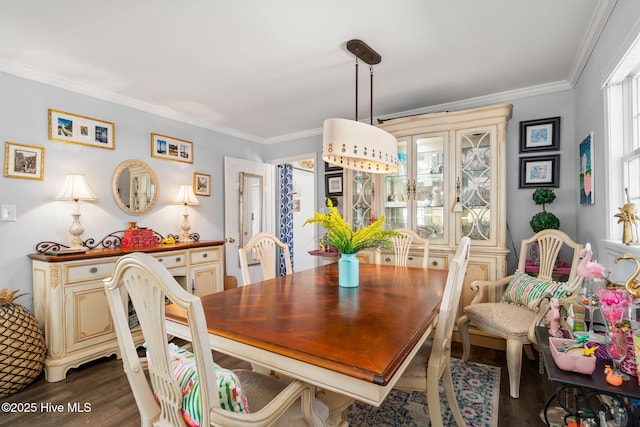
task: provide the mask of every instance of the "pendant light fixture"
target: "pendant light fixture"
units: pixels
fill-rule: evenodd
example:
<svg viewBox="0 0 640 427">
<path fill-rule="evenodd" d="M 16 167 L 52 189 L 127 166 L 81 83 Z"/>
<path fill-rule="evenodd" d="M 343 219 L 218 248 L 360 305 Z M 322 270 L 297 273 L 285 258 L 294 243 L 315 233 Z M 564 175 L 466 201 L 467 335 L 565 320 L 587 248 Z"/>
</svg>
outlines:
<svg viewBox="0 0 640 427">
<path fill-rule="evenodd" d="M 373 65 L 381 62 L 381 56 L 361 40 L 354 39 L 347 42 L 347 49 L 356 56 L 355 71 L 356 76 L 355 107 L 355 120 L 336 118 L 324 120 L 323 137 L 323 160 L 330 164 L 345 168 L 367 172 L 388 174 L 397 172 L 398 168 L 397 141 L 395 137 L 382 129 L 373 126 Z M 371 106 L 370 124 L 363 123 L 358 121 L 358 59 L 370 65 L 370 76 Z"/>
</svg>

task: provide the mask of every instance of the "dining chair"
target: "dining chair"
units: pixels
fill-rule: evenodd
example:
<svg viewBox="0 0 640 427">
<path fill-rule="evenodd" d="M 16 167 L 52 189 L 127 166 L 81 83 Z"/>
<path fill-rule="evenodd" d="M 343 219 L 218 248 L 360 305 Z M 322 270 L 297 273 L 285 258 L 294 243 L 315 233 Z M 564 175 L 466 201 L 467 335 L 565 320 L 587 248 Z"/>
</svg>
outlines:
<svg viewBox="0 0 640 427">
<path fill-rule="evenodd" d="M 226 370 L 215 364 L 209 345 L 205 318 L 200 298 L 184 290 L 158 261 L 148 254 L 132 253 L 122 257 L 117 261 L 112 278 L 104 279 L 107 298 L 111 313 L 125 371 L 140 414 L 142 426 L 184 426 L 189 425 L 212 426 L 239 426 L 296 425 L 324 425 L 329 411 L 324 404 L 315 399 L 313 386 L 295 380 L 287 384 L 249 370 Z M 165 297 L 185 312 L 192 338 L 193 354 L 168 343 L 165 321 Z M 133 305 L 144 337 L 147 357 L 139 356 L 129 324 L 128 301 Z"/>
<path fill-rule="evenodd" d="M 406 267 L 410 256 L 410 251 L 412 247 L 421 247 L 423 252 L 423 258 L 422 267 L 427 268 L 429 249 L 429 240 L 421 237 L 415 232 L 413 230 L 401 228 L 402 229 L 394 229 L 401 235 L 390 237 L 394 247 L 395 257 L 395 265 L 397 266 Z"/>
<path fill-rule="evenodd" d="M 568 298 L 576 295 L 576 291 L 581 287 L 582 280 L 577 274 L 577 267 L 580 261 L 581 244 L 575 242 L 564 232 L 552 228 L 538 232 L 530 238 L 522 240 L 517 270 L 514 274 L 495 281 L 475 281 L 470 285 L 475 294 L 470 304 L 463 309 L 464 313 L 458 321 L 458 330 L 463 346 L 463 361 L 468 360 L 470 351 L 469 325 L 503 338 L 506 342 L 506 355 L 511 397 L 518 399 L 523 349 L 530 360 L 535 359 L 531 346 L 537 346 L 535 328 L 545 315 L 548 297 Z M 568 251 L 571 256 L 570 270 L 567 282 L 554 281 L 553 275 L 560 250 Z M 526 273 L 526 262 L 532 245 L 537 245 L 539 257 L 539 271 L 536 278 Z"/>
<path fill-rule="evenodd" d="M 290 253 L 288 246 L 279 240 L 275 235 L 265 232 L 260 232 L 253 236 L 245 246 L 239 249 L 239 255 L 243 284 L 244 285 L 252 283 L 249 271 L 249 263 L 248 256 L 253 250 L 257 260 L 260 264 L 263 276 L 262 280 L 274 279 L 277 273 L 278 257 L 278 248 L 282 251 L 285 262 L 285 272 L 287 276 L 293 272 Z"/>
<path fill-rule="evenodd" d="M 414 357 L 401 377 L 395 385 L 396 389 L 426 391 L 431 425 L 436 426 L 443 426 L 442 415 L 440 404 L 439 382 L 442 378 L 446 397 L 458 427 L 466 426 L 456 399 L 451 370 L 451 347 L 452 335 L 457 315 L 461 292 L 468 263 L 470 251 L 470 238 L 465 236 L 461 240 L 450 266 L 435 329 L 433 339 L 427 340 Z"/>
</svg>

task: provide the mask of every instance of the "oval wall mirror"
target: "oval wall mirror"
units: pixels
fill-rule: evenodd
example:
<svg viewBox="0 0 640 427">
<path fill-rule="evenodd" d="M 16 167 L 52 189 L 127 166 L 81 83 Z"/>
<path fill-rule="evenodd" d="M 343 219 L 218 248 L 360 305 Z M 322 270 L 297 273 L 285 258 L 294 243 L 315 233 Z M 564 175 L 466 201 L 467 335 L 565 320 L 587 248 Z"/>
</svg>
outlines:
<svg viewBox="0 0 640 427">
<path fill-rule="evenodd" d="M 112 180 L 112 195 L 118 207 L 128 214 L 137 215 L 143 214 L 151 210 L 157 202 L 159 190 L 158 179 L 152 168 L 145 163 L 137 160 L 125 160 L 115 169 Z"/>
</svg>

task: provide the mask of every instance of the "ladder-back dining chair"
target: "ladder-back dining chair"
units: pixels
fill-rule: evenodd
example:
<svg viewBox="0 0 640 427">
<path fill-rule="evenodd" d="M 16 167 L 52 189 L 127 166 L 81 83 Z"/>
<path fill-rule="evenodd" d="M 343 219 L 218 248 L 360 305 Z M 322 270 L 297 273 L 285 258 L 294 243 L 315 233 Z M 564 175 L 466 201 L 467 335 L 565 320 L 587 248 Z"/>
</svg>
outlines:
<svg viewBox="0 0 640 427">
<path fill-rule="evenodd" d="M 429 240 L 421 237 L 415 232 L 413 230 L 401 228 L 394 230 L 401 235 L 391 237 L 390 239 L 393 243 L 395 255 L 395 265 L 398 266 L 406 267 L 410 257 L 410 250 L 417 247 L 417 248 L 422 249 L 423 257 L 422 267 L 427 268 L 429 249 Z"/>
<path fill-rule="evenodd" d="M 451 343 L 453 330 L 456 320 L 462 287 L 468 264 L 470 249 L 470 237 L 463 237 L 451 263 L 438 316 L 433 339 L 428 339 L 415 356 L 394 387 L 400 389 L 426 391 L 431 425 L 436 426 L 443 426 L 442 413 L 440 406 L 439 381 L 442 377 L 446 397 L 458 427 L 466 426 L 456 399 L 451 370 Z"/>
<path fill-rule="evenodd" d="M 253 252 L 257 261 L 259 262 L 263 276 L 261 280 L 266 280 L 275 278 L 277 273 L 277 267 L 279 264 L 279 249 L 282 253 L 285 261 L 285 274 L 288 275 L 292 273 L 291 255 L 288 246 L 271 233 L 261 232 L 253 236 L 245 246 L 239 249 L 239 254 L 240 264 L 243 282 L 243 285 L 254 283 L 251 279 L 249 271 L 249 263 L 248 256 Z"/>
<path fill-rule="evenodd" d="M 530 238 L 522 241 L 517 270 L 513 275 L 494 281 L 475 281 L 470 286 L 476 294 L 458 321 L 458 328 L 463 346 L 463 360 L 468 360 L 470 351 L 469 325 L 506 339 L 506 354 L 511 397 L 518 398 L 522 363 L 523 348 L 529 360 L 535 360 L 532 345 L 536 346 L 535 328 L 545 314 L 545 307 L 539 306 L 546 301 L 544 296 L 555 296 L 559 298 L 574 296 L 581 285 L 582 280 L 577 274 L 577 267 L 580 260 L 581 244 L 575 242 L 564 232 L 548 228 L 537 233 Z M 564 248 L 572 253 L 568 281 L 561 283 L 553 280 L 553 276 L 559 253 Z M 538 245 L 539 260 L 537 277 L 531 277 L 526 272 L 527 255 L 532 244 Z"/>
<path fill-rule="evenodd" d="M 200 298 L 184 290 L 158 261 L 148 254 L 132 253 L 122 257 L 117 261 L 112 278 L 105 280 L 106 295 L 113 319 L 125 371 L 140 414 L 142 426 L 241 426 L 296 425 L 324 425 L 329 409 L 314 397 L 314 387 L 299 381 L 288 383 L 248 370 L 231 371 L 215 365 L 209 345 L 205 317 Z M 193 345 L 193 353 L 168 343 L 165 322 L 165 297 L 183 310 L 187 317 Z M 148 358 L 140 357 L 131 333 L 127 299 L 134 306 L 144 338 Z"/>
</svg>

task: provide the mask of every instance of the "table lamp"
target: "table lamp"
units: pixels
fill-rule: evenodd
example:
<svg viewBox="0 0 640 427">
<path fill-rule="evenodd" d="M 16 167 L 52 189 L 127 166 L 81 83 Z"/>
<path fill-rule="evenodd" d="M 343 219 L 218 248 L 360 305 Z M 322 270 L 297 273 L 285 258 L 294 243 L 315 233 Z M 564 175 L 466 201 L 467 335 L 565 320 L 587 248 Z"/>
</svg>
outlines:
<svg viewBox="0 0 640 427">
<path fill-rule="evenodd" d="M 79 200 L 96 200 L 96 197 L 89 187 L 83 174 L 71 174 L 66 176 L 65 184 L 62 190 L 56 197 L 57 200 L 73 200 L 75 204 L 75 211 L 72 213 L 73 221 L 69 229 L 69 232 L 72 237 L 70 249 L 84 249 L 84 244 L 80 236 L 83 234 L 84 230 L 79 220 L 80 215 L 79 208 Z"/>
<path fill-rule="evenodd" d="M 191 228 L 188 218 L 188 205 L 200 205 L 196 197 L 192 186 L 188 184 L 180 186 L 178 193 L 174 199 L 174 203 L 184 205 L 183 220 L 182 225 L 181 223 L 182 236 L 179 242 L 184 243 L 188 243 L 194 240 L 190 238 L 190 234 L 189 232 Z"/>
</svg>

